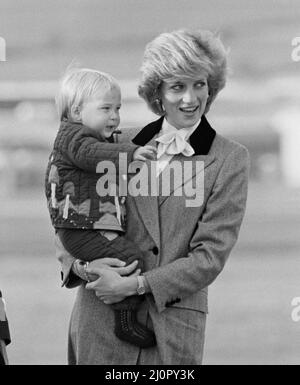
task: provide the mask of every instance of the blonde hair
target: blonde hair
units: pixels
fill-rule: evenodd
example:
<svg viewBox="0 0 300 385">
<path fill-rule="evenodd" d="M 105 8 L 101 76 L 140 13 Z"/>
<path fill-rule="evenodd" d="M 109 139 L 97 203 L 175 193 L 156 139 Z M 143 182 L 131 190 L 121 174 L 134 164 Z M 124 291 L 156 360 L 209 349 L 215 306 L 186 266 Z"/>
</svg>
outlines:
<svg viewBox="0 0 300 385">
<path fill-rule="evenodd" d="M 189 78 L 196 79 L 199 74 L 205 72 L 207 75 L 209 94 L 204 114 L 208 111 L 212 102 L 216 97 L 219 91 L 225 86 L 227 71 L 227 52 L 219 37 L 209 31 L 203 30 L 194 31 L 186 30 L 179 30 L 168 33 L 163 33 L 150 42 L 146 47 L 141 68 L 141 78 L 138 90 L 139 95 L 146 101 L 149 107 L 155 114 L 162 115 L 164 114 L 161 103 L 160 96 L 160 91 L 163 81 L 173 78 Z"/>
<path fill-rule="evenodd" d="M 72 106 L 80 106 L 91 96 L 100 91 L 117 88 L 120 92 L 120 87 L 114 77 L 106 73 L 92 69 L 84 68 L 72 68 L 68 67 L 60 82 L 60 85 L 58 93 L 56 97 L 56 104 L 60 120 L 67 119 L 72 119 Z"/>
</svg>

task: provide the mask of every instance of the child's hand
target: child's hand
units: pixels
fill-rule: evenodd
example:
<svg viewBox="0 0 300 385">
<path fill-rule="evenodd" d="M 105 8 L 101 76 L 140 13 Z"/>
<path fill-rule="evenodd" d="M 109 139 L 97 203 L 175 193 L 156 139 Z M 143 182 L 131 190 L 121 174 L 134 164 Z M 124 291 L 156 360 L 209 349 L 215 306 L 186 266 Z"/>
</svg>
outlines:
<svg viewBox="0 0 300 385">
<path fill-rule="evenodd" d="M 135 160 L 146 161 L 147 159 L 152 160 L 156 160 L 157 149 L 153 146 L 148 145 L 140 147 L 134 152 L 133 156 L 133 160 Z"/>
</svg>

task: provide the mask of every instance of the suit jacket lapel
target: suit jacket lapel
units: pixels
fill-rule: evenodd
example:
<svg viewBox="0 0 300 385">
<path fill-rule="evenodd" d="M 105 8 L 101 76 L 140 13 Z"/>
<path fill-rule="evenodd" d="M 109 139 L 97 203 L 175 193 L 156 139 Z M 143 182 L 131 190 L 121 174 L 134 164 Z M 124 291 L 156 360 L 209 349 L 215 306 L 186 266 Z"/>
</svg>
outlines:
<svg viewBox="0 0 300 385">
<path fill-rule="evenodd" d="M 155 167 L 151 167 L 151 161 L 147 161 L 143 163 L 139 172 L 132 177 L 137 179 L 135 181 L 132 178 L 129 183 L 134 182 L 134 186 L 139 185 L 139 191 L 135 191 L 134 200 L 141 217 L 148 231 L 152 237 L 158 247 L 160 247 L 160 232 L 158 210 L 157 190 L 155 172 Z M 144 195 L 136 195 L 136 193 L 141 193 Z M 134 191 L 132 190 L 131 196 Z M 153 172 L 153 175 L 150 173 Z"/>
<path fill-rule="evenodd" d="M 141 217 L 149 233 L 160 250 L 160 228 L 159 224 L 158 205 L 158 201 L 157 196 L 136 196 L 134 200 Z"/>
<path fill-rule="evenodd" d="M 158 201 L 158 197 L 149 193 L 150 196 L 136 196 L 134 200 L 140 215 L 149 233 L 152 237 L 159 249 L 160 249 L 160 228 L 159 224 Z M 132 141 L 135 145 L 143 146 L 152 142 L 156 134 L 160 131 L 163 120 L 163 117 L 156 121 L 151 123 L 146 126 L 136 135 Z M 148 169 L 149 173 L 151 169 L 151 164 L 147 160 L 146 165 Z M 149 184 L 148 183 L 149 192 L 151 188 L 150 184 L 157 181 L 151 180 Z M 155 146 L 155 143 L 152 144 Z"/>
<path fill-rule="evenodd" d="M 190 179 L 195 177 L 198 172 L 202 172 L 205 167 L 206 167 L 214 161 L 214 157 L 208 155 L 211 146 L 216 134 L 215 130 L 211 128 L 204 115 L 202 118 L 200 124 L 193 133 L 190 138 L 190 143 L 196 153 L 192 158 L 192 162 L 193 166 Z M 138 196 L 134 198 L 141 217 L 142 218 L 147 229 L 155 242 L 159 246 L 160 242 L 159 212 L 157 196 Z M 137 145 L 143 146 L 150 142 L 161 129 L 162 124 L 164 117 L 162 117 L 144 127 L 134 138 L 132 142 Z M 190 159 L 179 154 L 173 157 L 172 160 L 178 160 L 182 162 L 185 160 Z M 204 162 L 203 167 L 197 168 L 195 160 L 202 161 Z M 160 197 L 160 204 L 168 198 L 168 196 Z M 146 162 L 150 173 L 150 162 Z M 174 190 L 174 183 L 172 183 L 170 187 L 172 187 L 172 193 Z M 151 186 L 149 184 L 149 192 Z M 151 178 L 149 178 L 151 184 Z"/>
<path fill-rule="evenodd" d="M 159 207 L 169 198 L 173 195 L 174 191 L 182 186 L 182 193 L 184 197 L 184 186 L 190 181 L 197 177 L 201 173 L 210 165 L 214 162 L 215 158 L 214 156 L 206 155 L 199 155 L 190 157 L 185 157 L 179 154 L 174 156 L 169 164 L 163 171 L 160 175 L 159 181 L 160 187 L 159 187 L 162 192 L 162 184 L 167 183 L 170 187 L 170 191 L 168 195 L 159 195 Z M 175 172 L 170 173 L 169 169 L 173 161 L 181 162 L 180 163 L 181 168 L 178 171 L 178 176 L 174 179 Z"/>
</svg>

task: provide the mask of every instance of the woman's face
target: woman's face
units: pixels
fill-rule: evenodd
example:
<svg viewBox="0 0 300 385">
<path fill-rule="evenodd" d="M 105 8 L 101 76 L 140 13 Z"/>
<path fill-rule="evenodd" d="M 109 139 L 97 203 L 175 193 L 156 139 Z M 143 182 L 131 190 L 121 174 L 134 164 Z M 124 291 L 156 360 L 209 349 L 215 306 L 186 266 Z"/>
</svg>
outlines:
<svg viewBox="0 0 300 385">
<path fill-rule="evenodd" d="M 163 82 L 161 90 L 161 96 L 162 104 L 165 110 L 165 116 L 170 124 L 178 129 L 191 127 L 199 121 L 204 112 L 208 97 L 208 91 L 207 76 L 203 74 L 194 79 L 180 78 L 175 78 L 169 79 Z"/>
</svg>

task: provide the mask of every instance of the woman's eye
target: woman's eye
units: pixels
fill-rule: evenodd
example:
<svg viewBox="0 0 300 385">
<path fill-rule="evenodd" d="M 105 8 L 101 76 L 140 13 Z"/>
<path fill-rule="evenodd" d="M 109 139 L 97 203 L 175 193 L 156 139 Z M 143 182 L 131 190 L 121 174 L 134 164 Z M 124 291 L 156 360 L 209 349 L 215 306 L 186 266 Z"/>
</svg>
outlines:
<svg viewBox="0 0 300 385">
<path fill-rule="evenodd" d="M 201 88 L 205 86 L 206 86 L 206 82 L 202 81 L 200 81 L 195 84 L 197 88 Z"/>
<path fill-rule="evenodd" d="M 183 85 L 179 84 L 174 84 L 176 85 L 172 85 L 171 88 L 173 90 L 177 91 L 182 89 L 183 87 Z"/>
</svg>

